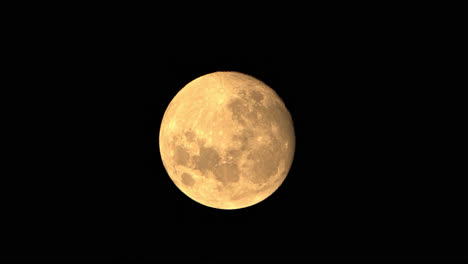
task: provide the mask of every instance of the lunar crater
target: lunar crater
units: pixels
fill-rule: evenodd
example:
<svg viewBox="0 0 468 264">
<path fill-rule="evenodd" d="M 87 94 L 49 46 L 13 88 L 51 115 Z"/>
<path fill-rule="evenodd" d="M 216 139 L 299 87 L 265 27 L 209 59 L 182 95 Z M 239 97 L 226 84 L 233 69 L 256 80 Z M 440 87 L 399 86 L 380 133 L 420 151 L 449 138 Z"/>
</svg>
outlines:
<svg viewBox="0 0 468 264">
<path fill-rule="evenodd" d="M 216 178 L 225 185 L 231 183 L 237 182 L 239 181 L 239 177 L 240 171 L 236 164 L 230 163 L 223 163 L 221 164 L 220 164 L 215 167 L 213 172 Z"/>
<path fill-rule="evenodd" d="M 182 173 L 181 177 L 183 184 L 187 185 L 188 186 L 194 186 L 192 185 L 196 182 L 195 181 L 190 174 L 186 173 Z"/>
<path fill-rule="evenodd" d="M 220 157 L 217 151 L 213 148 L 208 147 L 208 148 L 201 146 L 203 147 L 200 147 L 199 155 L 193 157 L 195 168 L 201 171 L 209 171 L 218 164 L 221 158 Z"/>
<path fill-rule="evenodd" d="M 175 155 L 174 157 L 176 164 L 183 165 L 187 165 L 189 161 L 190 156 L 189 154 L 184 147 L 180 146 L 176 146 L 175 149 Z"/>
<path fill-rule="evenodd" d="M 250 92 L 250 96 L 256 103 L 260 103 L 263 99 L 263 97 L 262 93 L 259 92 L 254 90 Z"/>
</svg>

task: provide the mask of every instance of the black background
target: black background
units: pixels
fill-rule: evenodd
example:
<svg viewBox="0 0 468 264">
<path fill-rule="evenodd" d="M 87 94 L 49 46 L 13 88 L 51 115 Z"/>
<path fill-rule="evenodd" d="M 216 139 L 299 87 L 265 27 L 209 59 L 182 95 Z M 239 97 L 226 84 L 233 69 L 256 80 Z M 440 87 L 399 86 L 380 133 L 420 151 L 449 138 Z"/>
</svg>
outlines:
<svg viewBox="0 0 468 264">
<path fill-rule="evenodd" d="M 9 140 L 13 147 L 9 157 L 15 160 L 4 185 L 5 244 L 3 257 L 9 259 L 110 259 L 123 260 L 267 258 L 274 259 L 461 259 L 466 253 L 466 233 L 461 175 L 454 164 L 462 160 L 449 147 L 454 145 L 457 103 L 449 103 L 454 97 L 446 94 L 431 68 L 437 58 L 425 44 L 432 31 L 425 32 L 418 22 L 398 24 L 350 16 L 327 20 L 327 16 L 311 19 L 322 23 L 282 35 L 277 27 L 254 29 L 251 36 L 238 31 L 226 39 L 215 37 L 210 46 L 192 44 L 205 40 L 203 34 L 186 35 L 175 30 L 174 35 L 166 36 L 147 24 L 152 18 L 139 20 L 136 14 L 132 24 L 125 20 L 96 19 L 88 23 L 76 19 L 59 24 L 68 14 L 60 18 L 41 17 L 41 23 L 26 22 L 23 31 L 15 32 L 12 69 L 20 72 L 11 88 L 20 104 L 7 109 L 18 140 Z M 216 71 L 239 71 L 260 79 L 276 91 L 292 114 L 296 136 L 296 150 L 293 165 L 283 185 L 265 201 L 241 210 L 216 210 L 196 203 L 179 191 L 167 175 L 160 158 L 158 142 L 159 128 L 165 109 L 178 91 L 194 78 Z"/>
</svg>

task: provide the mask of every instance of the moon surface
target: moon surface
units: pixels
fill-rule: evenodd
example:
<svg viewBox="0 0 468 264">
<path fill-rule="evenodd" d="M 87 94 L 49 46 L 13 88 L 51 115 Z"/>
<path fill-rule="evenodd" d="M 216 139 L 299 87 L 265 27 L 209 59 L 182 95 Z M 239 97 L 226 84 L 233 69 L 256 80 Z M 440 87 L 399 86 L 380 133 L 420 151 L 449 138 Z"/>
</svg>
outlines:
<svg viewBox="0 0 468 264">
<path fill-rule="evenodd" d="M 160 153 L 165 169 L 174 183 L 182 192 L 195 201 L 206 206 L 221 209 L 239 209 L 259 203 L 276 191 L 285 179 L 292 164 L 295 147 L 295 135 L 291 116 L 280 97 L 267 85 L 254 77 L 238 72 L 214 72 L 195 79 L 178 92 L 165 111 L 160 128 L 159 141 Z"/>
</svg>

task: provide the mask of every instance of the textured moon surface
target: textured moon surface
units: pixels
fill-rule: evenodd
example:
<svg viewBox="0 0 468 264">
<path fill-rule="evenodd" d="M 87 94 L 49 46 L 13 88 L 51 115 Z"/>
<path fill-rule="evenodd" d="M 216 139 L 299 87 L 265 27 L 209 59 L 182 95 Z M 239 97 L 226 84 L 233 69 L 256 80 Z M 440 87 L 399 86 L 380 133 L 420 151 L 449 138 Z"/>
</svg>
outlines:
<svg viewBox="0 0 468 264">
<path fill-rule="evenodd" d="M 192 81 L 179 91 L 170 103 L 164 114 L 160 129 L 159 140 L 160 153 L 165 169 L 176 186 L 191 199 L 206 206 L 222 209 L 239 209 L 259 203 L 276 191 L 285 179 L 292 164 L 295 147 L 295 135 L 291 116 L 280 97 L 267 85 L 254 77 L 238 72 L 214 72 L 200 77 Z"/>
</svg>

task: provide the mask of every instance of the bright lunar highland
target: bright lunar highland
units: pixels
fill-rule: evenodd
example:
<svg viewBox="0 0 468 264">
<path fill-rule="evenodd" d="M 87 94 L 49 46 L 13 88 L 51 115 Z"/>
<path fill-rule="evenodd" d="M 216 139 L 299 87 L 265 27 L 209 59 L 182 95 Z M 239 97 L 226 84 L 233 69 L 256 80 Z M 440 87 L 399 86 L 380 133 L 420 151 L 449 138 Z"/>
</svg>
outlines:
<svg viewBox="0 0 468 264">
<path fill-rule="evenodd" d="M 263 82 L 251 76 L 237 72 L 214 72 L 200 77 L 192 81 L 177 93 L 165 111 L 160 128 L 159 143 L 161 157 L 165 168 L 173 182 L 182 192 L 195 201 L 209 207 L 224 209 L 239 209 L 259 203 L 275 192 L 285 179 L 292 164 L 295 147 L 295 135 L 291 116 L 280 97 Z"/>
</svg>

